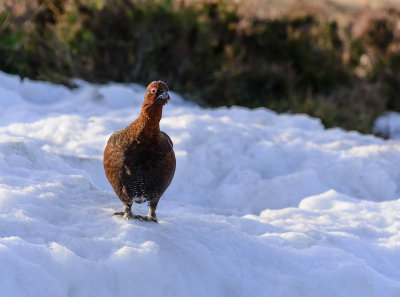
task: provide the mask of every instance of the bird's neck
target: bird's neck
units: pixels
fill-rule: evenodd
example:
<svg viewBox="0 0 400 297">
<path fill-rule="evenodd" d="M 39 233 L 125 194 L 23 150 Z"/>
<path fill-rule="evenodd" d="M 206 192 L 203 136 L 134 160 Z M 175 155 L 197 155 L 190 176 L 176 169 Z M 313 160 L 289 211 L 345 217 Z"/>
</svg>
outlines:
<svg viewBox="0 0 400 297">
<path fill-rule="evenodd" d="M 150 136 L 159 135 L 160 131 L 160 128 L 159 123 L 162 117 L 162 106 L 158 106 L 154 107 L 154 106 L 151 108 L 147 108 L 143 107 L 138 119 L 140 121 L 141 125 L 141 132 L 147 136 Z"/>
</svg>

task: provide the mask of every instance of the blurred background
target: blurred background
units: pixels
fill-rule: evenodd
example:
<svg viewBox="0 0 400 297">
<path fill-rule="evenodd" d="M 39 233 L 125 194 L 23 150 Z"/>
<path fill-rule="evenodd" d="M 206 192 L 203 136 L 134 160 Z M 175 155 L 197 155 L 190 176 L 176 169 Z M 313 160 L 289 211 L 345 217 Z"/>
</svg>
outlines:
<svg viewBox="0 0 400 297">
<path fill-rule="evenodd" d="M 262 106 L 280 112 L 306 113 L 320 118 L 327 127 L 341 127 L 371 134 L 374 120 L 387 111 L 400 111 L 400 1 L 364 0 L 340 0 L 306 1 L 282 0 L 226 0 L 222 1 L 166 0 L 1 0 L 0 5 L 0 70 L 28 78 L 48 81 L 74 87 L 71 78 L 80 78 L 91 82 L 104 83 L 109 81 L 146 83 L 161 78 L 171 89 L 204 106 L 223 106 L 240 105 L 252 108 Z"/>
</svg>

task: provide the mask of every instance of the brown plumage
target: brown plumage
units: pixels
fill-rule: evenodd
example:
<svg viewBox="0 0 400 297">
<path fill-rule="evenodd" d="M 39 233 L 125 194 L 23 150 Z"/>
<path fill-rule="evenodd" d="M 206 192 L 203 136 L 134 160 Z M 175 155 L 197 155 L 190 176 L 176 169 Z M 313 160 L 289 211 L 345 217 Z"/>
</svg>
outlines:
<svg viewBox="0 0 400 297">
<path fill-rule="evenodd" d="M 110 137 L 104 152 L 104 160 L 103 162 L 106 176 L 120 200 L 124 203 L 125 207 L 123 212 L 117 212 L 113 215 L 123 215 L 125 219 L 133 218 L 144 220 L 157 222 L 156 213 L 155 213 L 157 205 L 162 195 L 171 183 L 175 171 L 176 163 L 172 142 L 168 135 L 160 130 L 159 125 L 162 115 L 163 106 L 167 103 L 170 98 L 167 85 L 161 81 L 154 81 L 148 85 L 144 99 L 141 113 L 137 119 L 125 128 L 114 133 Z M 149 211 L 148 216 L 135 215 L 131 212 L 132 202 L 140 203 L 145 202 L 149 202 Z"/>
</svg>

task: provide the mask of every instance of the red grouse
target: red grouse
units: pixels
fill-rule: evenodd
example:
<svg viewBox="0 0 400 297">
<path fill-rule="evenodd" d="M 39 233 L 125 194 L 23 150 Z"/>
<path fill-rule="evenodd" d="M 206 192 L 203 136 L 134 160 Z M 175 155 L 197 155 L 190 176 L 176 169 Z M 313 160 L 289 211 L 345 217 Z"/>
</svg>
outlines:
<svg viewBox="0 0 400 297">
<path fill-rule="evenodd" d="M 154 81 L 148 85 L 142 106 L 141 113 L 137 119 L 125 128 L 114 133 L 110 137 L 104 152 L 104 167 L 107 178 L 119 198 L 125 206 L 124 211 L 114 213 L 114 215 L 121 215 L 126 219 L 133 218 L 141 220 L 157 222 L 156 209 L 158 203 L 162 195 L 171 183 L 176 167 L 176 161 L 172 142 L 169 136 L 160 130 L 159 125 L 162 115 L 163 106 L 167 103 L 170 98 L 168 91 L 168 87 L 163 81 Z M 149 204 L 149 212 L 147 216 L 134 215 L 131 210 L 133 202 L 142 203 L 147 201 Z"/>
</svg>

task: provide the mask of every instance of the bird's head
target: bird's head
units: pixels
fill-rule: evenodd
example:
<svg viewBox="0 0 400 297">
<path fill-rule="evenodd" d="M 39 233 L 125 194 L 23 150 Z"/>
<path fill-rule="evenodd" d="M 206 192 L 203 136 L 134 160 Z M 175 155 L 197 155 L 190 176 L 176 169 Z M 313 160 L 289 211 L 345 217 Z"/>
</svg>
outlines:
<svg viewBox="0 0 400 297">
<path fill-rule="evenodd" d="M 169 101 L 170 97 L 168 91 L 168 87 L 164 82 L 160 81 L 152 81 L 148 86 L 146 90 L 146 92 L 143 103 L 143 108 L 153 106 L 161 106 L 161 107 L 167 103 Z"/>
</svg>

